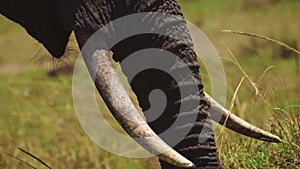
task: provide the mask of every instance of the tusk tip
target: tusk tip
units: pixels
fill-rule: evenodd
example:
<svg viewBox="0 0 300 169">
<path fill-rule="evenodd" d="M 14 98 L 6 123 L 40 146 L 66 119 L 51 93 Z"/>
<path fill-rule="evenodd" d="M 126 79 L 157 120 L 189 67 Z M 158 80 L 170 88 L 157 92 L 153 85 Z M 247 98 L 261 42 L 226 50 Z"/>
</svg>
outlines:
<svg viewBox="0 0 300 169">
<path fill-rule="evenodd" d="M 184 168 L 195 168 L 196 167 L 191 161 L 189 161 L 185 163 L 182 163 L 180 166 Z"/>
<path fill-rule="evenodd" d="M 193 164 L 194 163 L 184 157 L 180 154 L 173 150 L 170 152 L 171 151 L 158 155 L 158 157 L 162 160 L 168 162 L 168 163 L 181 168 L 189 168 L 191 169 L 197 167 Z"/>
<path fill-rule="evenodd" d="M 187 163 L 185 163 L 179 166 L 185 168 L 190 168 L 191 169 L 197 167 L 191 162 Z"/>
<path fill-rule="evenodd" d="M 196 166 L 192 163 L 188 165 L 187 164 L 188 168 L 195 168 Z"/>
<path fill-rule="evenodd" d="M 277 136 L 274 135 L 272 138 L 269 138 L 261 139 L 265 141 L 277 143 L 281 143 L 282 141 L 282 139 Z"/>
</svg>

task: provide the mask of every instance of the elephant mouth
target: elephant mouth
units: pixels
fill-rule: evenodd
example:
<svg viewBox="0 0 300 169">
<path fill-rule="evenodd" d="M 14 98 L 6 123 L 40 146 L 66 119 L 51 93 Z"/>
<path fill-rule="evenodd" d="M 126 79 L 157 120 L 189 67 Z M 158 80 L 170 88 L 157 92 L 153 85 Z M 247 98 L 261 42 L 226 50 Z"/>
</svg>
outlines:
<svg viewBox="0 0 300 169">
<path fill-rule="evenodd" d="M 121 83 L 113 65 L 112 60 L 107 50 L 98 50 L 96 49 L 92 55 L 92 59 L 87 59 L 83 57 L 87 65 L 91 65 L 95 63 L 87 63 L 92 61 L 97 63 L 97 66 L 93 68 L 95 72 L 95 84 L 98 91 L 112 114 L 125 131 L 139 144 L 151 153 L 156 154 L 161 159 L 173 165 L 184 168 L 193 168 L 194 164 L 170 147 L 152 130 L 141 116 L 130 99 L 122 84 Z M 258 128 L 239 118 L 226 109 L 211 97 L 205 93 L 205 97 L 211 103 L 211 116 L 213 120 L 225 126 L 230 129 L 239 133 L 253 138 L 271 142 L 281 142 L 280 138 L 270 133 Z M 85 32 L 77 31 L 75 33 L 79 46 L 82 48 L 89 36 Z M 102 59 L 100 60 L 93 61 L 94 58 Z"/>
</svg>

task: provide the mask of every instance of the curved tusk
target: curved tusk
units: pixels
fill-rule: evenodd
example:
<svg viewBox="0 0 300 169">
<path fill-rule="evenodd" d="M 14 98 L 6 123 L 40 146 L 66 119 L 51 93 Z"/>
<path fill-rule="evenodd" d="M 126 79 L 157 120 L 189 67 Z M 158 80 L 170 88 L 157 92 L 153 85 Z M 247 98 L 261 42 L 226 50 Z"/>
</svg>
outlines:
<svg viewBox="0 0 300 169">
<path fill-rule="evenodd" d="M 115 118 L 125 131 L 139 144 L 151 153 L 157 155 L 160 159 L 165 161 L 173 165 L 184 168 L 194 168 L 194 164 L 167 145 L 164 141 L 159 138 L 140 115 L 134 106 L 120 81 L 116 72 L 115 71 L 111 58 L 107 50 L 95 50 L 92 56 L 84 56 L 84 59 L 89 69 L 91 74 L 95 73 L 95 84 L 98 91 L 111 112 Z M 76 35 L 77 39 L 81 49 L 89 36 L 84 33 L 76 31 Z"/>
<path fill-rule="evenodd" d="M 232 113 L 228 110 L 222 106 L 210 96 L 206 93 L 205 94 L 206 99 L 210 102 L 211 106 L 210 113 L 211 111 L 211 116 L 214 121 L 219 123 L 224 126 L 224 122 L 226 127 L 234 131 L 249 137 L 269 142 L 280 142 L 282 141 L 279 137 L 274 135 L 255 126 L 245 121 Z"/>
<path fill-rule="evenodd" d="M 181 167 L 193 167 L 193 163 L 188 160 L 171 148 L 158 137 L 152 130 L 139 114 L 128 96 L 115 71 L 110 57 L 107 51 L 101 50 L 96 50 L 94 55 L 97 55 L 96 58 L 101 58 L 101 62 L 99 63 L 97 72 L 96 73 L 96 79 L 95 83 L 97 88 L 103 99 L 106 103 L 112 113 L 124 130 L 142 146 L 150 152 L 154 154 L 159 154 L 158 157 L 163 160 L 171 164 Z M 92 57 L 95 58 L 95 56 Z"/>
</svg>

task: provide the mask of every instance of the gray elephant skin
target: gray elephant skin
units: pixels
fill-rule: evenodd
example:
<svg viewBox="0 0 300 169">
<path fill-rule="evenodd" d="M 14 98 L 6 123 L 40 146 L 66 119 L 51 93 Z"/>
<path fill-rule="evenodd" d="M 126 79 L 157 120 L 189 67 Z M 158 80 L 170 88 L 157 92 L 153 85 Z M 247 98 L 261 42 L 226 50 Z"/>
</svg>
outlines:
<svg viewBox="0 0 300 169">
<path fill-rule="evenodd" d="M 165 50 L 171 52 L 180 58 L 184 62 L 186 66 L 179 66 L 174 63 L 171 71 L 178 73 L 183 69 L 187 67 L 191 70 L 192 75 L 181 74 L 179 80 L 175 80 L 167 74 L 154 68 L 140 73 L 131 81 L 131 86 L 138 98 L 139 104 L 143 111 L 147 111 L 151 106 L 149 100 L 149 93 L 155 89 L 159 89 L 163 91 L 167 98 L 166 108 L 160 117 L 148 123 L 154 132 L 158 134 L 163 132 L 169 128 L 177 118 L 181 118 L 184 123 L 179 124 L 173 132 L 175 133 L 190 127 L 189 132 L 172 148 L 193 163 L 197 169 L 213 169 L 222 168 L 220 162 L 211 122 L 210 106 L 211 102 L 205 95 L 201 78 L 199 74 L 199 66 L 196 54 L 190 46 L 193 46 L 191 38 L 186 27 L 186 23 L 183 18 L 181 21 L 170 21 L 165 23 L 173 25 L 169 31 L 173 34 L 185 37 L 185 43 L 161 35 L 149 34 L 139 35 L 128 38 L 122 41 L 110 49 L 113 53 L 113 59 L 122 65 L 122 61 L 129 55 L 140 50 L 150 48 L 156 48 Z M 82 47 L 90 35 L 106 24 L 119 18 L 131 14 L 145 12 L 157 12 L 170 15 L 183 17 L 180 7 L 177 1 L 173 0 L 0 0 L 0 13 L 10 19 L 18 23 L 27 30 L 30 35 L 43 44 L 46 49 L 55 57 L 59 58 L 63 55 L 70 36 L 71 32 L 74 31 L 80 47 Z M 190 93 L 184 96 L 180 92 L 179 88 L 183 87 L 188 88 L 195 83 L 198 91 L 194 93 Z M 174 166 L 169 160 L 160 160 L 161 169 L 178 169 L 183 167 Z M 196 116 L 196 121 L 189 121 L 190 116 Z M 189 107 L 185 110 L 180 112 L 180 107 Z M 196 106 L 191 107 L 185 105 L 195 105 L 196 102 Z M 169 140 L 165 140 L 168 145 Z M 199 140 L 205 140 L 200 143 Z"/>
</svg>

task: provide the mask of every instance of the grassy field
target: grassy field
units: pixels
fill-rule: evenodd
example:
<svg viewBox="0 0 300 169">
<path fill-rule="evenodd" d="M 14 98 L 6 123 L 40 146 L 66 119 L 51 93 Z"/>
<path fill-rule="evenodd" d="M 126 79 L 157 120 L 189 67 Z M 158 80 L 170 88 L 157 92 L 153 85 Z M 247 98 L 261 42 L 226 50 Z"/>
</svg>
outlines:
<svg viewBox="0 0 300 169">
<path fill-rule="evenodd" d="M 244 119 L 283 138 L 283 143 L 277 144 L 266 143 L 241 136 L 228 130 L 218 127 L 216 133 L 222 164 L 227 168 L 300 168 L 300 61 L 299 56 L 275 44 L 257 38 L 220 32 L 224 29 L 229 29 L 255 33 L 279 40 L 288 44 L 295 48 L 300 49 L 300 2 L 296 0 L 248 0 L 244 1 L 228 0 L 224 1 L 220 0 L 209 1 L 201 0 L 181 0 L 182 9 L 187 19 L 202 29 L 212 41 L 219 53 L 225 69 L 227 81 L 227 107 L 234 103 L 233 112 Z M 0 16 L 0 156 L 0 168 L 29 168 L 28 163 L 38 168 L 46 168 L 42 164 L 21 152 L 18 148 L 21 148 L 37 156 L 53 168 L 70 168 L 137 169 L 142 168 L 153 169 L 159 166 L 156 158 L 140 159 L 130 159 L 116 156 L 101 149 L 89 139 L 80 126 L 73 107 L 72 96 L 72 75 L 62 75 L 54 77 L 47 76 L 48 69 L 44 65 L 36 66 L 32 60 L 39 47 L 38 43 L 30 37 L 26 33 L 21 27 Z M 206 89 L 209 90 L 209 78 L 204 70 L 201 71 L 206 85 Z M 247 76 L 241 71 L 233 57 L 229 53 L 226 46 L 231 50 Z M 244 76 L 245 78 L 240 88 L 236 88 Z M 232 99 L 233 93 L 238 90 L 236 98 Z M 17 159 L 22 159 L 25 163 Z"/>
</svg>

